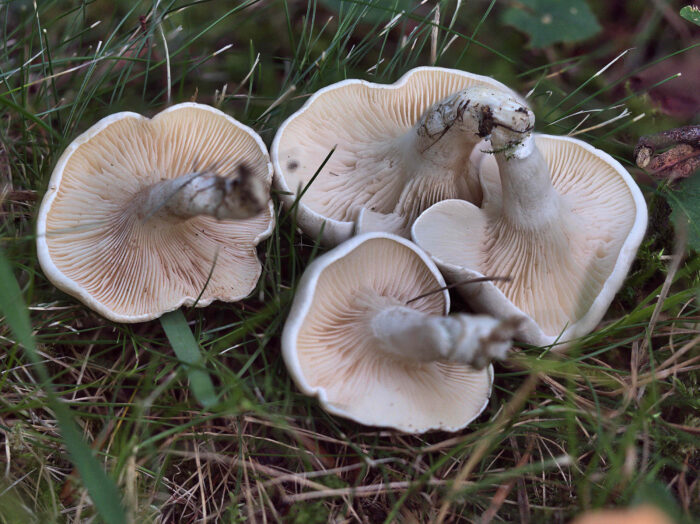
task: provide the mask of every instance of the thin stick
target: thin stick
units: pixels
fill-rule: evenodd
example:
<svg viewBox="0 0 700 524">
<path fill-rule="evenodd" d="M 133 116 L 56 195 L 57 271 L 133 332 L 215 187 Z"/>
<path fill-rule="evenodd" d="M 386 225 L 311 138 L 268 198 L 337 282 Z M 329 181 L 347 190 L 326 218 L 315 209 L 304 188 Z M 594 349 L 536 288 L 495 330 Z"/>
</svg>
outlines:
<svg viewBox="0 0 700 524">
<path fill-rule="evenodd" d="M 409 300 L 405 303 L 407 305 L 422 298 L 426 297 L 432 294 L 451 289 L 459 285 L 493 281 L 501 281 L 508 282 L 512 281 L 512 278 L 508 276 L 495 276 L 491 277 L 482 277 L 464 280 L 453 283 L 427 292 L 417 296 Z"/>
</svg>

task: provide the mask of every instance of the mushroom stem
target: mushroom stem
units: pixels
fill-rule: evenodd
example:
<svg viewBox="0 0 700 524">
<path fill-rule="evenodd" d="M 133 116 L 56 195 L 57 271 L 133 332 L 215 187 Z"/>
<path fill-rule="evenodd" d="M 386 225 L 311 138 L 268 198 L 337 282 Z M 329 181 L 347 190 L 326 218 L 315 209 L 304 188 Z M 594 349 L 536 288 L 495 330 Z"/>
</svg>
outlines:
<svg viewBox="0 0 700 524">
<path fill-rule="evenodd" d="M 533 135 L 535 117 L 531 111 L 522 109 L 493 111 L 494 122 L 490 131 L 490 141 L 499 169 L 502 193 L 502 214 L 512 223 L 523 229 L 537 229 L 544 225 L 560 219 L 563 209 L 560 197 L 552 184 L 550 170 L 545 160 L 536 146 Z M 498 123 L 508 118 L 509 111 L 512 117 L 516 115 L 520 118 L 511 118 L 511 126 Z M 500 112 L 504 114 L 498 118 L 494 118 Z"/>
<path fill-rule="evenodd" d="M 525 104 L 506 91 L 484 86 L 473 86 L 458 91 L 429 107 L 423 114 L 407 137 L 406 155 L 416 167 L 413 178 L 408 180 L 400 202 L 412 202 L 416 200 L 422 202 L 421 210 L 442 199 L 459 198 L 479 204 L 482 197 L 481 187 L 478 180 L 477 169 L 470 160 L 475 146 L 495 129 L 502 129 L 519 139 L 530 130 L 533 120 L 532 113 Z M 425 178 L 440 178 L 451 190 L 426 195 L 422 184 Z M 410 224 L 415 218 L 408 210 L 397 207 L 393 213 L 408 217 Z"/>
<path fill-rule="evenodd" d="M 239 166 L 238 176 L 233 178 L 221 176 L 211 171 L 195 171 L 173 179 L 164 180 L 151 186 L 140 193 L 135 200 L 139 217 L 143 220 L 147 220 L 154 216 L 167 217 L 184 220 L 201 215 L 210 216 L 220 220 L 252 218 L 263 211 L 269 199 L 268 189 L 262 180 L 254 176 L 243 166 Z"/>
<path fill-rule="evenodd" d="M 420 156 L 422 161 L 427 161 L 440 168 L 457 169 L 463 170 L 474 146 L 481 140 L 478 134 L 478 119 L 473 118 L 472 114 L 477 107 L 470 105 L 469 88 L 457 92 L 434 104 L 427 109 L 415 125 L 411 134 L 413 148 Z M 463 119 L 466 113 L 467 119 Z"/>
<path fill-rule="evenodd" d="M 524 229 L 538 229 L 545 225 L 562 219 L 562 215 L 565 211 L 559 194 L 552 185 L 550 170 L 544 158 L 535 144 L 532 135 L 528 136 L 513 149 L 509 149 L 507 144 L 499 143 L 499 138 L 495 132 L 491 139 L 492 145 L 497 152 L 496 157 L 500 175 L 502 192 L 502 214 L 513 224 L 517 224 Z"/>
<path fill-rule="evenodd" d="M 422 362 L 449 361 L 469 365 L 477 369 L 481 369 L 488 365 L 492 359 L 504 359 L 512 344 L 512 338 L 520 324 L 520 320 L 515 318 L 500 320 L 484 315 L 455 314 L 448 316 L 439 316 L 429 315 L 405 306 L 394 306 L 382 309 L 372 317 L 371 323 L 373 334 L 387 353 L 404 358 L 408 358 Z"/>
<path fill-rule="evenodd" d="M 424 112 L 414 128 L 416 137 L 415 146 L 424 158 L 429 158 L 437 164 L 452 163 L 457 160 L 463 160 L 468 158 L 474 146 L 483 138 L 491 134 L 494 129 L 502 129 L 510 136 L 520 137 L 531 130 L 534 119 L 532 113 L 525 104 L 507 92 L 484 86 L 472 86 L 459 91 L 434 104 Z"/>
</svg>

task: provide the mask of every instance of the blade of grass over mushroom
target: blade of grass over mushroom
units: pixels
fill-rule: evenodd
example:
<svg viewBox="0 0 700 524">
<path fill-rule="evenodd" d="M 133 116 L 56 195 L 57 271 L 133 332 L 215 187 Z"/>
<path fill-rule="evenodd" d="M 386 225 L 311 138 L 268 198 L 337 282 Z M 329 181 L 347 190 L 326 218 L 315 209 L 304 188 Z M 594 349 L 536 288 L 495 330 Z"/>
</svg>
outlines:
<svg viewBox="0 0 700 524">
<path fill-rule="evenodd" d="M 412 298 L 404 304 L 408 304 L 435 293 L 438 293 L 445 290 L 448 290 L 461 285 L 473 283 L 499 281 L 508 282 L 512 281 L 512 277 L 502 276 L 496 276 L 492 277 L 487 277 L 467 279 L 449 284 Z"/>
<path fill-rule="evenodd" d="M 193 303 L 192 307 L 196 307 L 205 291 L 211 280 L 214 270 L 215 270 L 221 247 L 217 246 L 213 258 L 211 265 L 211 268 L 207 276 L 207 278 L 203 285 L 199 294 Z"/>
<path fill-rule="evenodd" d="M 212 380 L 204 365 L 204 360 L 199 345 L 191 331 L 181 310 L 177 310 L 164 314 L 159 320 L 176 355 L 182 363 L 188 377 L 192 393 L 204 408 L 211 408 L 217 404 L 217 397 Z"/>
<path fill-rule="evenodd" d="M 308 183 L 302 188 L 294 202 L 289 208 L 283 216 L 282 219 L 283 222 L 293 213 L 297 207 L 299 202 L 306 192 L 310 187 L 316 179 L 332 156 L 336 149 L 335 145 L 329 152 L 319 166 L 314 174 L 310 179 Z"/>
<path fill-rule="evenodd" d="M 0 280 L 3 284 L 0 288 L 0 310 L 17 341 L 23 348 L 26 356 L 32 363 L 41 381 L 41 385 L 48 397 L 48 402 L 58 421 L 64 443 L 74 464 L 80 473 L 83 483 L 104 521 L 110 524 L 126 523 L 126 515 L 120 502 L 121 496 L 113 480 L 106 475 L 104 470 L 82 438 L 77 426 L 73 420 L 71 411 L 55 394 L 48 371 L 38 353 L 32 333 L 31 323 L 20 288 L 9 264 L 2 251 L 0 251 Z"/>
</svg>

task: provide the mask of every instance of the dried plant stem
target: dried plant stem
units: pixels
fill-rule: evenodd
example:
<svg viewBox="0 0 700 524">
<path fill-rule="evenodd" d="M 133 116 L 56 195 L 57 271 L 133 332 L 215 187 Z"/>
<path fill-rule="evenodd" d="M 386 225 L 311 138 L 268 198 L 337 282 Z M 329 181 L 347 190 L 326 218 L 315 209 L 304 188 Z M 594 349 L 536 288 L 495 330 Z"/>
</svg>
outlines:
<svg viewBox="0 0 700 524">
<path fill-rule="evenodd" d="M 483 437 L 479 438 L 479 444 L 469 458 L 467 462 L 455 478 L 450 489 L 446 495 L 442 504 L 435 524 L 443 524 L 449 510 L 453 497 L 466 482 L 476 466 L 488 451 L 496 437 L 500 434 L 516 413 L 522 408 L 540 380 L 540 373 L 529 375 L 519 388 Z"/>
</svg>

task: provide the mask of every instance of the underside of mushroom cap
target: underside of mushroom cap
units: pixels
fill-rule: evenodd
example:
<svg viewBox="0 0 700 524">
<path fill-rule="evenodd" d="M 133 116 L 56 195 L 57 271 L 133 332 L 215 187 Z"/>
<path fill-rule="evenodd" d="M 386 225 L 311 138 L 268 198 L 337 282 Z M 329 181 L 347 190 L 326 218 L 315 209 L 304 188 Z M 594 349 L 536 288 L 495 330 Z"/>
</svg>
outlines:
<svg viewBox="0 0 700 524">
<path fill-rule="evenodd" d="M 628 173 L 611 156 L 576 139 L 535 134 L 536 145 L 549 167 L 553 187 L 560 196 L 561 217 L 539 233 L 511 221 L 503 213 L 502 187 L 495 155 L 484 155 L 479 173 L 485 197 L 481 209 L 467 202 L 453 200 L 440 202 L 423 213 L 414 224 L 412 234 L 415 241 L 430 254 L 450 281 L 458 281 L 485 276 L 510 277 L 509 281 L 484 282 L 457 286 L 460 292 L 476 310 L 500 316 L 524 313 L 529 319 L 523 326 L 519 337 L 531 344 L 544 345 L 567 341 L 591 332 L 602 318 L 624 280 L 646 229 L 647 213 L 642 194 Z"/>
<path fill-rule="evenodd" d="M 323 407 L 332 413 L 369 425 L 392 427 L 406 432 L 419 433 L 434 429 L 456 430 L 465 426 L 483 411 L 490 395 L 493 373 L 492 366 L 479 371 L 463 365 L 443 362 L 421 362 L 402 359 L 382 351 L 367 333 L 372 316 L 379 308 L 404 304 L 417 296 L 444 286 L 444 281 L 432 261 L 414 245 L 403 238 L 383 233 L 369 233 L 351 239 L 317 259 L 307 269 L 299 284 L 293 305 L 283 331 L 282 346 L 285 362 L 298 387 L 306 394 L 317 396 Z M 445 315 L 449 309 L 449 296 L 442 290 L 409 303 L 410 308 L 436 315 Z"/>
<path fill-rule="evenodd" d="M 451 94 L 467 87 L 482 85 L 515 95 L 504 85 L 490 78 L 461 71 L 434 67 L 420 67 L 412 70 L 392 85 L 375 84 L 360 80 L 346 80 L 325 88 L 314 94 L 299 111 L 288 118 L 278 130 L 271 149 L 276 186 L 288 195 L 282 197 L 288 206 L 294 202 L 300 189 L 305 187 L 315 177 L 298 204 L 298 222 L 303 231 L 315 237 L 323 230 L 322 240 L 328 245 L 335 245 L 353 235 L 355 221 L 361 209 L 384 214 L 394 213 L 406 218 L 410 224 L 421 211 L 433 203 L 446 198 L 464 198 L 479 202 L 481 197 L 476 171 L 469 177 L 469 160 L 465 160 L 463 169 L 444 178 L 433 168 L 425 167 L 405 137 L 428 107 Z M 326 164 L 319 170 L 328 156 Z"/>
<path fill-rule="evenodd" d="M 270 202 L 263 212 L 253 218 L 235 221 L 220 221 L 203 215 L 185 220 L 165 216 L 156 209 L 145 213 L 135 207 L 143 191 L 166 179 L 173 179 L 199 169 L 212 169 L 220 173 L 234 172 L 236 166 L 245 165 L 251 176 L 261 179 L 269 187 L 273 173 L 264 143 L 254 131 L 220 111 L 205 105 L 185 103 L 170 107 L 151 119 L 129 112 L 114 114 L 100 121 L 70 144 L 57 163 L 39 212 L 37 224 L 37 247 L 40 262 L 45 273 L 54 284 L 109 319 L 121 322 L 135 322 L 149 320 L 184 304 L 204 306 L 215 300 L 235 301 L 247 296 L 254 288 L 261 272 L 255 246 L 270 234 L 274 223 Z"/>
</svg>

